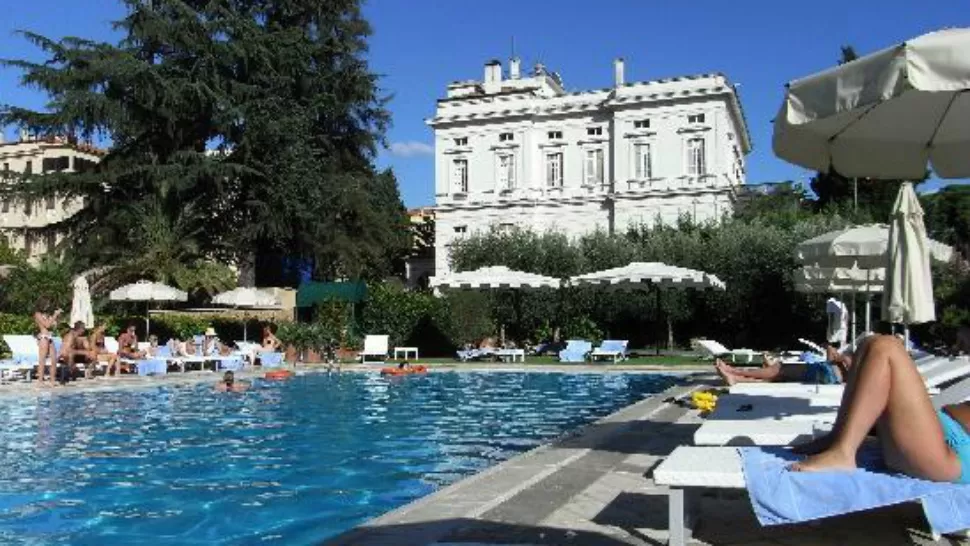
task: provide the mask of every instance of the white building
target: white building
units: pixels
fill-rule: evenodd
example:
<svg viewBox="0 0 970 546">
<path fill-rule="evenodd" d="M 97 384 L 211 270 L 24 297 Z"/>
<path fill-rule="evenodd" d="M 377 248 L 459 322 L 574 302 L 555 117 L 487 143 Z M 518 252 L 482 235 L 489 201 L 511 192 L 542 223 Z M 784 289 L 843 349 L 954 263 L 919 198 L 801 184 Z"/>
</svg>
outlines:
<svg viewBox="0 0 970 546">
<path fill-rule="evenodd" d="M 0 137 L 0 178 L 5 183 L 17 183 L 19 177 L 14 174 L 40 174 L 59 171 L 80 171 L 91 168 L 100 161 L 103 152 L 93 147 L 58 138 L 32 139 L 22 132 L 20 141 L 4 143 Z M 25 250 L 30 260 L 35 261 L 45 253 L 54 249 L 59 240 L 54 234 L 40 229 L 50 224 L 64 220 L 80 210 L 82 203 L 79 199 L 51 197 L 29 204 L 0 196 L 0 236 L 4 237 L 14 249 Z"/>
<path fill-rule="evenodd" d="M 736 192 L 745 181 L 745 157 L 751 146 L 741 106 L 733 85 L 720 73 L 625 83 L 623 59 L 614 61 L 615 82 L 609 89 L 567 93 L 559 76 L 538 64 L 531 75 L 521 75 L 519 61 L 513 58 L 506 75 L 498 61 L 487 62 L 483 81 L 463 81 L 449 84 L 446 97 L 438 101 L 435 117 L 427 122 L 435 130 L 436 274 L 449 270 L 449 247 L 456 239 L 478 231 L 516 226 L 537 231 L 555 230 L 574 237 L 595 230 L 621 232 L 631 225 L 671 222 L 686 214 L 699 221 L 717 219 L 731 212 Z"/>
</svg>

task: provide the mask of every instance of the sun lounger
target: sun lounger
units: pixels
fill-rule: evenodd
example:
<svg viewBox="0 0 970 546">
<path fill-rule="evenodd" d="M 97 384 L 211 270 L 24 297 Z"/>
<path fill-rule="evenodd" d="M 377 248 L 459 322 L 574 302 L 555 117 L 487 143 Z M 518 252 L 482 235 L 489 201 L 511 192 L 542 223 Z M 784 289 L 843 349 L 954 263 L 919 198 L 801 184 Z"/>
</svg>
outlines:
<svg viewBox="0 0 970 546">
<path fill-rule="evenodd" d="M 614 363 L 627 359 L 627 350 L 628 340 L 604 340 L 601 344 L 590 353 L 590 359 L 595 362 L 598 358 L 608 358 Z"/>
<path fill-rule="evenodd" d="M 11 351 L 11 357 L 0 362 L 0 379 L 9 379 L 20 376 L 24 377 L 29 381 L 31 377 L 31 371 L 36 367 L 39 355 L 37 339 L 29 335 L 4 335 L 3 339 Z"/>
<path fill-rule="evenodd" d="M 679 446 L 653 472 L 654 483 L 671 487 L 668 513 L 669 545 L 680 546 L 686 545 L 692 525 L 692 500 L 701 489 L 748 489 L 756 515 L 763 526 L 798 522 L 907 502 L 920 502 L 934 534 L 955 532 L 970 526 L 970 486 L 929 482 L 896 474 L 876 473 L 864 470 L 835 473 L 792 473 L 785 470 L 789 457 L 759 448 L 751 448 L 743 453 L 732 447 L 699 447 Z"/>
<path fill-rule="evenodd" d="M 494 356 L 503 362 L 507 360 L 513 362 L 517 359 L 521 362 L 525 362 L 525 350 L 523 349 L 507 348 L 509 349 L 498 349 L 494 351 Z"/>
<path fill-rule="evenodd" d="M 370 363 L 385 364 L 388 358 L 389 348 L 389 335 L 366 335 L 363 348 L 359 356 L 361 363 L 368 363 L 368 358 L 375 358 Z"/>
<path fill-rule="evenodd" d="M 585 362 L 587 357 L 592 350 L 592 343 L 584 340 L 568 340 L 565 348 L 559 352 L 559 358 L 560 362 Z"/>
<path fill-rule="evenodd" d="M 697 339 L 692 342 L 696 349 L 702 352 L 706 358 L 711 359 L 722 358 L 729 359 L 734 363 L 753 363 L 760 360 L 764 356 L 764 352 L 747 349 L 729 349 L 722 344 L 714 340 L 706 339 Z"/>
</svg>

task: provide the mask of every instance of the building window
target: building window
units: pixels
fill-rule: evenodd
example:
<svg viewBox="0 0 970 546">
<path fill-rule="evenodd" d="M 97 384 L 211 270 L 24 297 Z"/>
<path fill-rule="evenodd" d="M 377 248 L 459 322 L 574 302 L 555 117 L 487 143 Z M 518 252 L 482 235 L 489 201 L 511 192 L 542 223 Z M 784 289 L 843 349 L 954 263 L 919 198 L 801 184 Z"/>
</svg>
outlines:
<svg viewBox="0 0 970 546">
<path fill-rule="evenodd" d="M 467 159 L 454 159 L 452 166 L 452 187 L 454 192 L 464 193 L 468 193 L 468 163 Z"/>
<path fill-rule="evenodd" d="M 549 131 L 547 134 L 548 139 L 551 140 L 561 140 L 563 137 L 563 133 L 560 131 Z"/>
<path fill-rule="evenodd" d="M 45 197 L 45 201 L 46 209 L 49 210 L 53 210 L 55 207 L 55 197 L 52 195 Z"/>
<path fill-rule="evenodd" d="M 636 143 L 634 147 L 635 167 L 635 178 L 641 180 L 651 179 L 653 177 L 652 172 L 651 144 L 647 143 Z"/>
<path fill-rule="evenodd" d="M 56 245 L 56 236 L 54 232 L 49 232 L 45 234 L 45 248 L 47 253 L 53 253 L 55 249 Z"/>
<path fill-rule="evenodd" d="M 466 137 L 460 137 L 454 139 L 454 145 L 457 146 L 467 146 L 468 142 L 468 138 Z"/>
<path fill-rule="evenodd" d="M 24 250 L 27 256 L 31 256 L 33 254 L 34 234 L 29 231 L 24 231 Z"/>
<path fill-rule="evenodd" d="M 586 185 L 595 185 L 602 184 L 604 179 L 604 156 L 603 149 L 587 149 L 585 153 L 584 172 L 584 180 Z"/>
<path fill-rule="evenodd" d="M 587 129 L 587 135 L 592 136 L 601 136 L 602 134 L 602 127 L 591 127 Z"/>
<path fill-rule="evenodd" d="M 26 161 L 26 164 L 24 172 L 25 175 L 31 175 L 32 173 L 32 161 Z"/>
<path fill-rule="evenodd" d="M 634 121 L 634 128 L 639 129 L 646 129 L 650 127 L 650 121 L 649 119 L 645 119 L 643 120 L 638 120 Z"/>
<path fill-rule="evenodd" d="M 702 114 L 695 114 L 687 116 L 688 123 L 695 124 L 705 123 L 705 114 L 701 113 Z"/>
<path fill-rule="evenodd" d="M 4 162 L 3 165 L 3 176 L 4 180 L 8 180 L 10 175 L 10 169 L 9 162 Z"/>
<path fill-rule="evenodd" d="M 501 223 L 498 227 L 497 231 L 501 233 L 508 233 L 514 230 L 514 224 L 512 223 Z"/>
<path fill-rule="evenodd" d="M 512 132 L 507 132 L 505 133 L 500 133 L 499 137 L 499 141 L 502 142 L 509 142 L 514 140 L 514 136 Z"/>
<path fill-rule="evenodd" d="M 32 202 L 28 198 L 24 203 L 24 214 L 28 217 L 32 215 Z"/>
<path fill-rule="evenodd" d="M 687 141 L 687 151 L 688 175 L 693 176 L 702 176 L 706 174 L 706 162 L 704 140 L 703 138 L 692 138 Z"/>
<path fill-rule="evenodd" d="M 515 188 L 515 156 L 512 154 L 502 154 L 498 156 L 497 168 L 498 174 L 498 186 L 500 190 L 511 190 Z"/>
<path fill-rule="evenodd" d="M 66 156 L 59 157 L 43 158 L 42 161 L 42 172 L 58 172 L 70 169 L 70 157 Z"/>
<path fill-rule="evenodd" d="M 467 226 L 461 225 L 463 226 L 456 226 L 452 229 L 454 229 L 454 233 L 457 234 L 462 235 L 467 233 Z"/>
<path fill-rule="evenodd" d="M 546 177 L 547 187 L 563 187 L 563 153 L 558 152 L 556 153 L 551 153 L 546 155 Z"/>
<path fill-rule="evenodd" d="M 0 202 L 3 205 L 0 205 L 0 211 L 1 209 L 3 213 L 8 213 L 10 208 L 10 201 L 7 199 L 2 199 Z"/>
</svg>

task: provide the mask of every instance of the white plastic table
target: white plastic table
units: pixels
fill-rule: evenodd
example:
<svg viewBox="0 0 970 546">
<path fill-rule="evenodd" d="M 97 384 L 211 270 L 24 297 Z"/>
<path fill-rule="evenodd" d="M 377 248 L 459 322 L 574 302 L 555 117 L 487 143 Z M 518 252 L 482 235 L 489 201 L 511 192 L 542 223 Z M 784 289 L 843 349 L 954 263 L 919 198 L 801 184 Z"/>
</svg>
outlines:
<svg viewBox="0 0 970 546">
<path fill-rule="evenodd" d="M 395 360 L 401 358 L 406 359 L 410 353 L 413 353 L 415 360 L 419 358 L 418 353 L 418 347 L 394 347 L 394 356 Z"/>
</svg>

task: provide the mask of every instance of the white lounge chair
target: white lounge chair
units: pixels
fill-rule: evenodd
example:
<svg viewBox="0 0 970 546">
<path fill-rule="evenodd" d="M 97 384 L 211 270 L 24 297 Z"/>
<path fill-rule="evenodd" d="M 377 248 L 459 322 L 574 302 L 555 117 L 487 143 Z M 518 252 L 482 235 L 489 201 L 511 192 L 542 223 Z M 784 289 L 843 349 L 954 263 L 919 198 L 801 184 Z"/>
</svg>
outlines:
<svg viewBox="0 0 970 546">
<path fill-rule="evenodd" d="M 708 339 L 694 339 L 693 343 L 696 349 L 704 353 L 704 356 L 710 359 L 721 358 L 728 358 L 735 363 L 752 363 L 759 359 L 763 358 L 765 352 L 748 349 L 729 349 L 717 341 Z"/>
<path fill-rule="evenodd" d="M 7 380 L 21 375 L 29 381 L 31 377 L 31 372 L 37 364 L 39 353 L 37 340 L 31 335 L 4 335 L 3 337 L 11 352 L 11 357 L 0 362 L 0 379 Z"/>
<path fill-rule="evenodd" d="M 627 358 L 627 350 L 628 340 L 604 340 L 601 344 L 590 353 L 590 359 L 595 362 L 598 358 L 609 358 L 614 364 Z"/>
<path fill-rule="evenodd" d="M 378 359 L 370 363 L 376 363 L 383 364 L 387 362 L 389 351 L 389 335 L 366 335 L 363 348 L 359 356 L 361 363 L 368 363 L 368 358 L 371 357 Z"/>
</svg>

